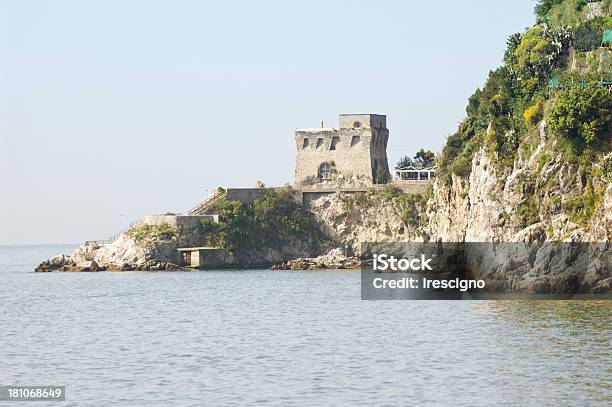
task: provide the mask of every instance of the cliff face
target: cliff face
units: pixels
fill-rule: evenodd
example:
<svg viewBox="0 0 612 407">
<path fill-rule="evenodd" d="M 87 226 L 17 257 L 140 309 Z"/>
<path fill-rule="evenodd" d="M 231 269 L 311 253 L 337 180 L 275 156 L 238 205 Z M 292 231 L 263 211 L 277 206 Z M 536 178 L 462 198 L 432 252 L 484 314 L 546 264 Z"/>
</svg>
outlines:
<svg viewBox="0 0 612 407">
<path fill-rule="evenodd" d="M 428 203 L 429 223 L 426 231 L 435 240 L 460 242 L 539 241 L 580 241 L 584 242 L 609 241 L 612 234 L 612 186 L 598 175 L 589 180 L 579 170 L 579 165 L 567 163 L 562 157 L 551 150 L 545 123 L 539 125 L 540 142 L 528 158 L 521 152 L 512 169 L 500 170 L 496 168 L 484 146 L 474 155 L 469 179 L 453 176 L 450 185 L 446 185 L 440 180 L 434 185 L 434 198 Z M 584 195 L 587 187 L 596 191 L 595 211 L 586 222 L 579 223 L 565 212 L 575 202 L 589 198 Z M 590 208 L 584 208 L 583 212 L 587 212 Z M 592 163 L 597 167 L 600 163 Z"/>
<path fill-rule="evenodd" d="M 434 196 L 429 202 L 427 231 L 433 240 L 456 242 L 523 242 L 529 244 L 514 252 L 511 245 L 500 245 L 509 252 L 490 251 L 491 245 L 469 245 L 470 250 L 478 251 L 479 264 L 473 267 L 473 277 L 484 279 L 505 290 L 533 292 L 608 292 L 612 286 L 612 262 L 609 245 L 612 234 L 612 185 L 592 171 L 585 175 L 576 163 L 567 163 L 561 155 L 554 155 L 547 137 L 545 123 L 541 122 L 539 129 L 540 141 L 529 158 L 521 153 L 511 169 L 499 170 L 494 166 L 484 146 L 474 156 L 470 175 L 468 180 L 453 176 L 450 186 L 438 181 L 434 188 Z M 575 259 L 571 256 L 582 256 L 583 267 L 568 266 Z M 601 163 L 591 163 L 596 170 Z M 567 252 L 568 248 L 577 248 L 572 253 Z M 567 242 L 547 244 L 543 242 Z"/>
<path fill-rule="evenodd" d="M 380 194 L 374 194 L 360 193 L 357 197 L 346 194 L 336 194 L 319 198 L 310 203 L 310 207 L 319 222 L 324 233 L 338 244 L 346 243 L 355 246 L 363 242 L 387 242 L 418 241 L 423 239 L 417 234 L 417 228 L 408 224 L 402 219 L 403 205 L 397 202 L 393 202 Z"/>
</svg>

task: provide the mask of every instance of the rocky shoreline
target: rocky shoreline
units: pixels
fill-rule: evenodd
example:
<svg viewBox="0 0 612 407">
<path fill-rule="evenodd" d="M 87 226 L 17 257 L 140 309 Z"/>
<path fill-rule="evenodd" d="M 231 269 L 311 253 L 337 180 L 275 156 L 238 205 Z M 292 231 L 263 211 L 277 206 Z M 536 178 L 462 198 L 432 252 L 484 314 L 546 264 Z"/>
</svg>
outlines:
<svg viewBox="0 0 612 407">
<path fill-rule="evenodd" d="M 34 272 L 93 272 L 110 271 L 114 272 L 125 271 L 184 271 L 191 270 L 169 262 L 150 260 L 143 263 L 134 265 L 126 263 L 119 266 L 111 264 L 107 265 L 101 265 L 94 260 L 78 263 L 70 256 L 62 254 L 42 262 L 35 268 Z"/>
<path fill-rule="evenodd" d="M 360 258 L 355 256 L 344 256 L 342 248 L 337 248 L 324 255 L 316 257 L 306 258 L 299 258 L 291 260 L 272 266 L 272 270 L 323 270 L 346 269 L 360 269 L 364 264 Z"/>
</svg>

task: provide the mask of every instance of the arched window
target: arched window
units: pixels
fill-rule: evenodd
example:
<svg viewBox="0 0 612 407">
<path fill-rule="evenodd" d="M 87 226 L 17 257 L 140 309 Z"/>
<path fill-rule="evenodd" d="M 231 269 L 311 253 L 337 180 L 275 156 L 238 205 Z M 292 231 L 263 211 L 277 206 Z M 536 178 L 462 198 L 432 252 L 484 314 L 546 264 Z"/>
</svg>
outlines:
<svg viewBox="0 0 612 407">
<path fill-rule="evenodd" d="M 331 165 L 327 162 L 325 162 L 320 164 L 319 169 L 319 175 L 321 179 L 331 179 Z"/>
<path fill-rule="evenodd" d="M 353 123 L 353 127 L 355 128 L 359 128 L 361 127 L 361 123 L 358 121 L 357 121 Z"/>
</svg>

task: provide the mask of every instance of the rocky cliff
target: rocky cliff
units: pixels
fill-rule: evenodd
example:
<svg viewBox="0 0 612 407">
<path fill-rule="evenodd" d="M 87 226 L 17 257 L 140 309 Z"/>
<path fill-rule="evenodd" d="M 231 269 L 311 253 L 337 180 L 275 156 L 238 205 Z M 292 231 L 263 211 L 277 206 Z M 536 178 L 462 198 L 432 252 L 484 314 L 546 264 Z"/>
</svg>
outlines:
<svg viewBox="0 0 612 407">
<path fill-rule="evenodd" d="M 470 175 L 467 179 L 453 175 L 449 185 L 440 180 L 435 183 L 433 198 L 428 204 L 429 220 L 426 231 L 435 240 L 460 242 L 543 241 L 558 241 L 609 242 L 612 235 L 612 190 L 610 182 L 599 175 L 603 161 L 591 163 L 596 171 L 581 172 L 578 163 L 568 163 L 566 159 L 553 151 L 547 135 L 546 125 L 543 121 L 539 126 L 539 142 L 528 157 L 521 151 L 512 168 L 499 169 L 492 161 L 485 145 L 472 158 Z M 584 208 L 576 214 L 572 206 L 575 202 L 588 199 L 591 193 L 598 194 L 592 207 Z M 590 174 L 593 178 L 587 179 Z"/>
</svg>

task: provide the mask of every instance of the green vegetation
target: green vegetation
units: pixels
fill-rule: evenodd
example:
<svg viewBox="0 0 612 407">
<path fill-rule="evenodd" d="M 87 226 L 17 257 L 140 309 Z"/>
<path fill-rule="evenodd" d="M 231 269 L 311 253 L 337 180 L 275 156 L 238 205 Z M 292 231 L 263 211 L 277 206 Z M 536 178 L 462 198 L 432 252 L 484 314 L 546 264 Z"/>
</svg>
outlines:
<svg viewBox="0 0 612 407">
<path fill-rule="evenodd" d="M 599 2 L 602 10 L 610 10 L 610 0 L 599 1 L 595 0 L 539 0 L 535 8 L 536 19 L 538 23 L 547 23 L 553 26 L 569 25 L 575 27 L 584 23 L 586 13 L 586 4 Z"/>
<path fill-rule="evenodd" d="M 513 34 L 508 38 L 502 66 L 490 72 L 484 87 L 477 89 L 469 99 L 466 109 L 467 116 L 460 124 L 456 132 L 449 136 L 438 161 L 438 174 L 449 183 L 451 174 L 467 178 L 471 171 L 471 161 L 475 153 L 483 146 L 496 166 L 510 168 L 521 149 L 530 155 L 539 141 L 534 135 L 537 124 L 544 119 L 549 125 L 553 137 L 566 139 L 558 144 L 568 147 L 574 158 L 587 154 L 610 151 L 604 140 L 610 137 L 610 128 L 612 95 L 597 82 L 610 80 L 610 72 L 595 72 L 600 64 L 593 53 L 584 58 L 587 73 L 571 72 L 568 66 L 569 47 L 577 42 L 583 49 L 591 49 L 596 42 L 593 30 L 600 30 L 612 26 L 612 20 L 609 15 L 585 21 L 583 14 L 586 2 L 569 0 L 540 0 L 535 8 L 538 22 L 547 24 L 536 25 L 522 33 Z M 552 78 L 560 85 L 553 93 L 547 87 Z M 567 26 L 569 22 L 576 20 L 572 28 Z M 598 47 L 602 38 L 600 34 L 596 43 Z M 608 1 L 602 8 L 608 10 Z"/>
<path fill-rule="evenodd" d="M 532 224 L 536 223 L 540 221 L 538 207 L 535 197 L 532 195 L 524 202 L 518 205 L 517 210 L 517 214 L 518 218 L 522 220 L 524 226 L 528 226 Z"/>
<path fill-rule="evenodd" d="M 578 145 L 587 144 L 593 144 L 599 141 L 608 141 L 612 127 L 612 97 L 606 88 L 594 83 L 579 84 L 562 89 L 551 104 L 547 122 L 551 130 L 568 137 Z"/>
<path fill-rule="evenodd" d="M 429 150 L 420 149 L 422 150 L 418 151 L 414 157 L 415 162 L 423 167 L 429 167 L 433 165 L 434 163 L 435 156 L 433 152 Z"/>
<path fill-rule="evenodd" d="M 395 166 L 395 169 L 398 169 L 410 166 L 425 167 L 430 167 L 434 165 L 435 155 L 432 151 L 428 150 L 420 149 L 413 158 L 406 156 L 402 156 Z"/>
<path fill-rule="evenodd" d="M 433 196 L 433 190 L 430 186 L 425 194 L 416 193 L 416 194 L 404 192 L 401 189 L 391 185 L 387 185 L 383 190 L 373 190 L 351 194 L 346 194 L 342 196 L 343 209 L 348 210 L 353 207 L 358 207 L 362 209 L 369 209 L 379 204 L 391 205 L 399 211 L 401 219 L 405 225 L 416 229 L 417 235 L 422 234 L 418 228 L 427 224 L 427 219 L 425 213 L 427 201 Z"/>
<path fill-rule="evenodd" d="M 317 226 L 312 214 L 304 209 L 293 190 L 289 188 L 273 190 L 268 190 L 263 198 L 257 199 L 251 204 L 243 204 L 238 201 L 222 200 L 215 205 L 215 209 L 220 218 L 220 222 L 201 221 L 205 238 L 204 245 L 222 247 L 233 253 L 242 253 L 265 248 L 280 248 L 292 239 L 312 241 L 317 244 L 322 244 L 327 240 Z"/>
<path fill-rule="evenodd" d="M 528 108 L 524 111 L 523 115 L 525 122 L 528 127 L 533 127 L 542 120 L 544 111 L 544 103 L 542 98 L 537 98 L 534 104 Z"/>
<path fill-rule="evenodd" d="M 162 241 L 171 241 L 177 234 L 177 230 L 169 224 L 166 223 L 158 225 L 140 224 L 132 227 L 125 233 L 139 243 L 154 239 Z"/>
<path fill-rule="evenodd" d="M 396 187 L 392 186 L 387 186 L 381 191 L 377 191 L 375 194 L 383 201 L 394 206 L 400 210 L 400 219 L 408 226 L 417 229 L 417 234 L 421 234 L 418 228 L 425 225 L 426 221 L 425 212 L 427 200 L 432 196 L 432 190 L 430 187 L 426 194 L 419 194 L 407 193 Z"/>
<path fill-rule="evenodd" d="M 413 161 L 410 157 L 406 156 L 402 156 L 398 162 L 396 163 L 395 170 L 411 166 L 412 164 L 413 166 Z"/>
<path fill-rule="evenodd" d="M 595 188 L 593 184 L 592 179 L 588 178 L 586 186 L 582 195 L 572 197 L 565 202 L 564 208 L 571 221 L 582 226 L 586 226 L 602 203 L 604 190 L 603 187 Z"/>
</svg>

